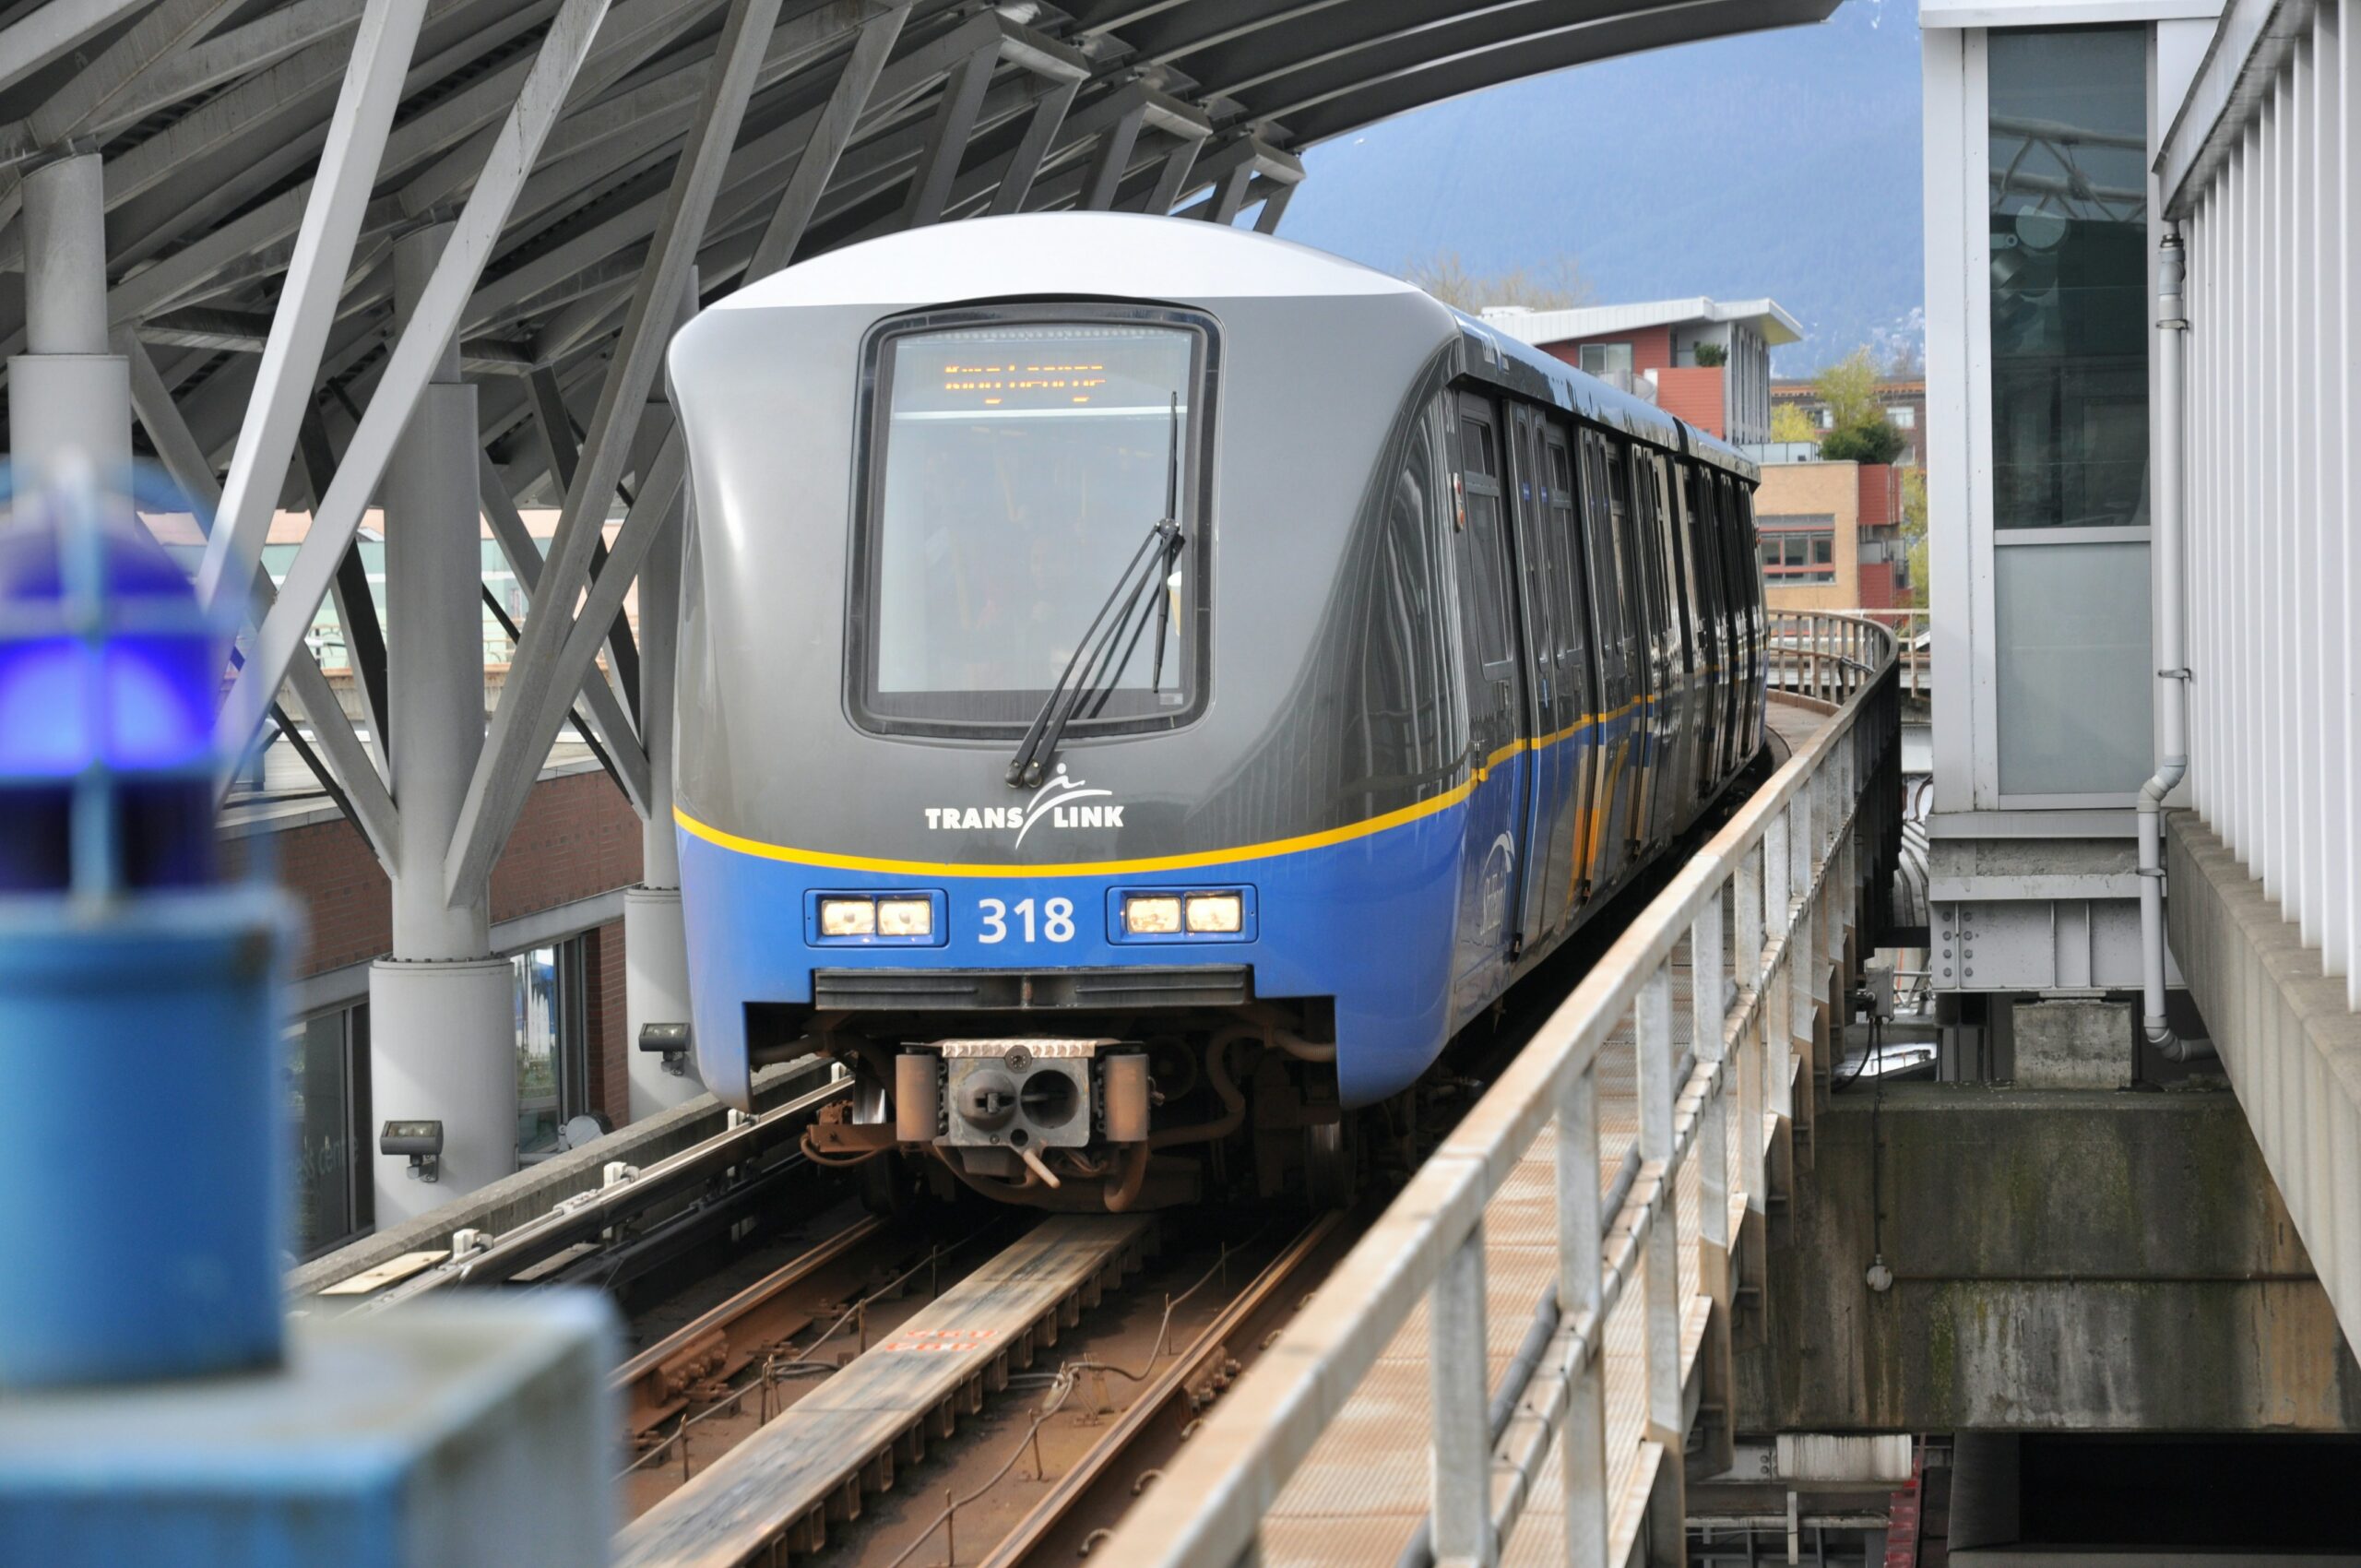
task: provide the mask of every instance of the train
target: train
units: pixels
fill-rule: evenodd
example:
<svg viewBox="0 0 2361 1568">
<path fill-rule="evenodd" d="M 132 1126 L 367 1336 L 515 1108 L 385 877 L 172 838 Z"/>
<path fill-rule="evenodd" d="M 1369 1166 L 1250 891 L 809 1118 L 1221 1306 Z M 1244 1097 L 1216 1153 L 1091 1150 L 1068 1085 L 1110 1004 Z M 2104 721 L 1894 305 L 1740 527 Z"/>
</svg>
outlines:
<svg viewBox="0 0 2361 1568">
<path fill-rule="evenodd" d="M 1268 235 L 1156 216 L 1047 212 L 956 221 L 848 245 L 747 285 L 692 318 L 670 346 L 667 374 L 689 473 L 672 778 L 698 1071 L 712 1092 L 745 1109 L 761 1065 L 825 1052 L 855 1084 L 805 1139 L 814 1160 L 856 1167 L 876 1204 L 976 1190 L 1002 1203 L 1105 1210 L 1190 1204 L 1231 1189 L 1332 1194 L 1350 1182 L 1354 1113 L 1402 1097 L 1459 1032 L 1683 839 L 1764 748 L 1765 615 L 1751 508 L 1758 471 L 1736 448 L 1386 274 Z"/>
</svg>

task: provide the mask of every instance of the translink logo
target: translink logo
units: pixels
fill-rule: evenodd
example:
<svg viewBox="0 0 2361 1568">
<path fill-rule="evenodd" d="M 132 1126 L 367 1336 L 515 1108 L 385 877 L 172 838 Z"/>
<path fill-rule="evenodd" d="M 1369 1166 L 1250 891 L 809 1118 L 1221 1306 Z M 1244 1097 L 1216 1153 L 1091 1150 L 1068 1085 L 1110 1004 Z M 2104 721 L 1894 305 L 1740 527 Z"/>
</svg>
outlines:
<svg viewBox="0 0 2361 1568">
<path fill-rule="evenodd" d="M 933 807 L 923 809 L 930 831 L 978 831 L 1015 829 L 1015 845 L 1020 845 L 1035 825 L 1046 821 L 1052 829 L 1122 827 L 1124 807 L 1119 804 L 1084 805 L 1074 803 L 1086 799 L 1111 797 L 1111 790 L 1086 788 L 1084 780 L 1068 778 L 1064 765 L 1059 764 L 1052 778 L 1025 805 L 974 808 Z"/>
</svg>

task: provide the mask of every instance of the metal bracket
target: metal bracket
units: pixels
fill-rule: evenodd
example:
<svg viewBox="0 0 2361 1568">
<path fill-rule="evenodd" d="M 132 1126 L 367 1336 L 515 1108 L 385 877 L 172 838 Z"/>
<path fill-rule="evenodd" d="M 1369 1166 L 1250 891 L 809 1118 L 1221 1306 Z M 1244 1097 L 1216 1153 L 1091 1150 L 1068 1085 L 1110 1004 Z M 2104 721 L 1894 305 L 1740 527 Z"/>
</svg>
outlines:
<svg viewBox="0 0 2361 1568">
<path fill-rule="evenodd" d="M 2160 668 L 2154 671 L 2158 677 L 2193 683 L 2193 672 L 2188 666 L 2173 668 Z"/>
</svg>

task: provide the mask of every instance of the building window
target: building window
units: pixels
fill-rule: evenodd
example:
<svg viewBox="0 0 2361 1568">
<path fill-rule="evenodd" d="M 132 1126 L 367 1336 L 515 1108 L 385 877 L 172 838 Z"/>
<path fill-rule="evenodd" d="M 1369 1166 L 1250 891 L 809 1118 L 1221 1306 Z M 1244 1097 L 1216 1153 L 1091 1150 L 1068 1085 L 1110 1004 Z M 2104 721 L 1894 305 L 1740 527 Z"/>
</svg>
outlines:
<svg viewBox="0 0 2361 1568">
<path fill-rule="evenodd" d="M 1992 32 L 1988 48 L 1990 343 L 1995 527 L 2002 529 L 2142 526 L 2146 523 L 2147 386 L 2146 33 L 2138 26 Z"/>
<path fill-rule="evenodd" d="M 1810 410 L 1811 420 L 1815 427 L 1824 431 L 1833 429 L 1833 410 L 1825 406 L 1816 406 Z"/>
<path fill-rule="evenodd" d="M 1758 518 L 1759 556 L 1764 576 L 1774 587 L 1835 582 L 1833 515 L 1768 515 Z"/>
<path fill-rule="evenodd" d="M 568 1119 L 587 1110 L 587 1046 L 585 945 L 580 936 L 552 945 L 530 949 L 512 956 L 516 977 L 516 1052 L 518 1101 L 517 1155 L 520 1164 L 531 1163 L 560 1151 L 560 1130 Z"/>
<path fill-rule="evenodd" d="M 1632 372 L 1632 346 L 1629 343 L 1586 343 L 1580 346 L 1580 367 L 1584 373 L 1605 378 L 1619 376 L 1629 379 Z"/>
<path fill-rule="evenodd" d="M 285 1034 L 288 1100 L 294 1145 L 295 1239 L 299 1254 L 307 1259 L 330 1250 L 374 1224 L 370 1137 L 368 1007 L 365 1003 L 319 1015 L 290 1028 Z"/>
<path fill-rule="evenodd" d="M 1913 405 L 1896 405 L 1887 409 L 1887 417 L 1893 428 L 1905 431 L 1913 429 L 1916 423 L 1916 410 Z"/>
</svg>

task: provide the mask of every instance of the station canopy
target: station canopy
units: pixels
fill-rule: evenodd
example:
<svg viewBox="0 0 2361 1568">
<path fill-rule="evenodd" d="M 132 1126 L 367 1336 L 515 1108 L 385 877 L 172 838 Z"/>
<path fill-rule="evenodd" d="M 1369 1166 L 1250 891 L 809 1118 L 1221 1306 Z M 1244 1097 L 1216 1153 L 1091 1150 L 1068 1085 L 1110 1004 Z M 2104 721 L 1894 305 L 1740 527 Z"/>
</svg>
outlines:
<svg viewBox="0 0 2361 1568">
<path fill-rule="evenodd" d="M 706 302 L 790 260 L 896 228 L 996 211 L 1116 208 L 1276 226 L 1310 145 L 1438 100 L 1604 57 L 1826 17 L 1836 0 L 22 0 L 0 9 L 0 340 L 25 351 L 23 176 L 68 151 L 103 155 L 110 326 L 135 338 L 214 472 L 229 465 L 285 294 L 312 244 L 333 286 L 333 314 L 314 362 L 293 330 L 271 374 L 306 379 L 314 414 L 279 499 L 308 505 L 307 467 L 331 467 L 383 374 L 395 326 L 394 248 L 404 232 L 456 216 L 474 274 L 457 327 L 467 377 L 479 384 L 481 434 L 514 498 L 546 501 L 562 491 L 541 423 L 562 418 L 581 439 L 653 260 L 690 258 Z M 1580 144 L 1527 148 L 1533 159 L 1602 157 Z"/>
</svg>

